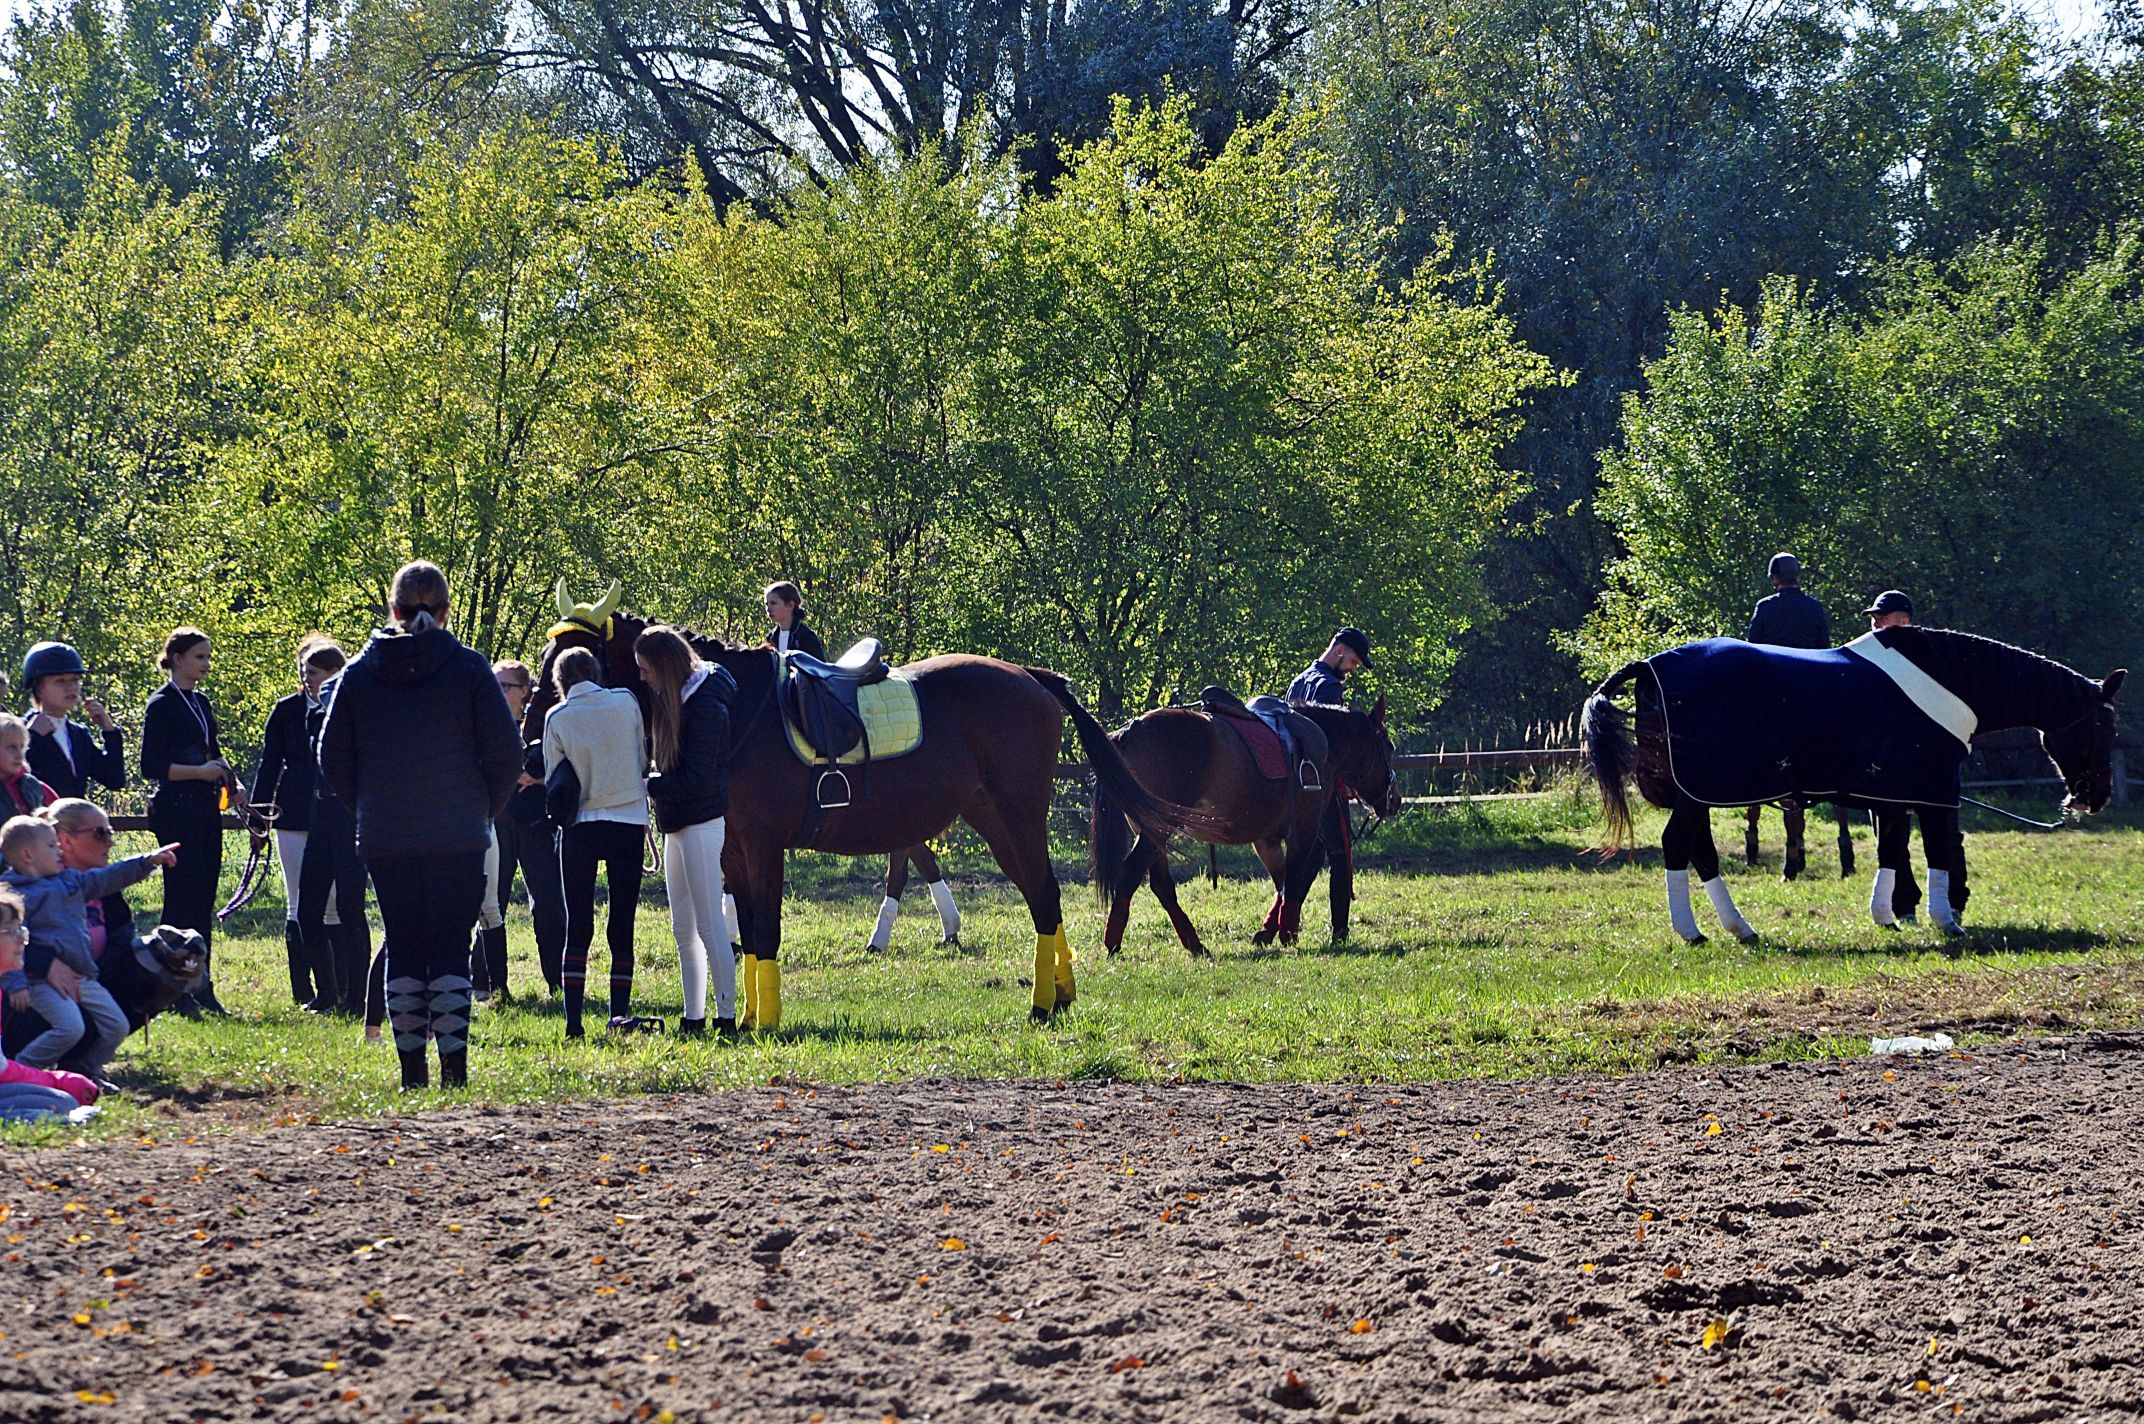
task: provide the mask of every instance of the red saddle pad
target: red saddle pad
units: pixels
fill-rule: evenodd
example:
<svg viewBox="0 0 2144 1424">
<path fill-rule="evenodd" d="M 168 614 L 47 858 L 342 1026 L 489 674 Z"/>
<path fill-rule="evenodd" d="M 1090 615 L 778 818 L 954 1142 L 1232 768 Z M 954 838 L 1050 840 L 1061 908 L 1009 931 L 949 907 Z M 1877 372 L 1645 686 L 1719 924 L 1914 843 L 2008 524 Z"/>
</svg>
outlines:
<svg viewBox="0 0 2144 1424">
<path fill-rule="evenodd" d="M 1217 716 L 1213 720 L 1227 725 L 1243 740 L 1261 774 L 1268 780 L 1282 780 L 1289 776 L 1288 760 L 1280 740 L 1272 730 L 1261 721 L 1229 716 Z"/>
</svg>

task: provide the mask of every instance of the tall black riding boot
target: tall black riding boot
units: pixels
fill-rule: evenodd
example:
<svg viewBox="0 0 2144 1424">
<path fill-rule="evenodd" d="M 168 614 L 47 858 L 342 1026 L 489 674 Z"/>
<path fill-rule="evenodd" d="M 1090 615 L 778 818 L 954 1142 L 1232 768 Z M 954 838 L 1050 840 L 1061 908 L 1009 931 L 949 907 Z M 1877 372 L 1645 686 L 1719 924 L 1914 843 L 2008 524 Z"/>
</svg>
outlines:
<svg viewBox="0 0 2144 1424">
<path fill-rule="evenodd" d="M 369 936 L 346 923 L 324 927 L 334 951 L 335 981 L 340 994 L 340 1012 L 348 1017 L 364 1016 L 370 956 Z"/>
<path fill-rule="evenodd" d="M 203 936 L 204 948 L 202 977 L 200 983 L 188 996 L 194 1013 L 212 1017 L 228 1017 L 230 1012 L 220 1002 L 213 984 L 213 951 L 209 935 L 204 931 Z"/>
<path fill-rule="evenodd" d="M 287 965 L 294 1005 L 306 1006 L 313 1000 L 314 995 L 307 951 L 299 925 L 295 920 L 285 919 L 284 926 Z"/>
<path fill-rule="evenodd" d="M 421 1048 L 414 1051 L 397 1050 L 401 1073 L 401 1088 L 405 1091 L 420 1090 L 429 1087 L 429 1065 L 427 1052 Z"/>
<path fill-rule="evenodd" d="M 328 927 L 323 926 L 304 947 L 309 964 L 313 994 L 304 1007 L 309 1013 L 330 1014 L 339 1009 L 339 989 L 335 942 Z"/>
<path fill-rule="evenodd" d="M 470 953 L 472 996 L 477 1001 L 488 999 L 494 991 L 489 972 L 489 964 L 485 951 L 487 931 L 480 924 L 473 932 Z"/>
<path fill-rule="evenodd" d="M 482 931 L 482 950 L 488 971 L 491 989 L 494 995 L 502 999 L 508 997 L 508 939 L 506 926 L 502 925 Z"/>
<path fill-rule="evenodd" d="M 427 1039 L 429 1024 L 427 987 L 424 981 L 409 977 L 387 979 L 384 984 L 384 1005 L 401 1068 L 402 1088 L 407 1091 L 429 1086 Z"/>
<path fill-rule="evenodd" d="M 457 974 L 432 979 L 427 987 L 429 1026 L 440 1057 L 442 1086 L 449 1089 L 467 1086 L 467 1037 L 471 996 L 470 980 Z"/>
</svg>

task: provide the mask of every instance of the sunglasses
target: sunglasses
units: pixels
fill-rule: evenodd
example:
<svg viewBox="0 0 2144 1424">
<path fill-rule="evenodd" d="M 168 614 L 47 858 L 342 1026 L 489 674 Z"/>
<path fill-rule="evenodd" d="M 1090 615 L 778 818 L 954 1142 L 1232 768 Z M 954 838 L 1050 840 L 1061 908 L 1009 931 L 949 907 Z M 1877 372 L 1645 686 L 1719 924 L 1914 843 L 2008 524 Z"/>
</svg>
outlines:
<svg viewBox="0 0 2144 1424">
<path fill-rule="evenodd" d="M 107 825 L 73 830 L 62 829 L 61 834 L 80 835 L 87 835 L 102 842 L 109 842 L 113 840 L 116 833 L 112 827 Z"/>
<path fill-rule="evenodd" d="M 511 680 L 499 680 L 498 685 L 502 691 L 529 691 L 532 685 L 528 682 Z"/>
</svg>

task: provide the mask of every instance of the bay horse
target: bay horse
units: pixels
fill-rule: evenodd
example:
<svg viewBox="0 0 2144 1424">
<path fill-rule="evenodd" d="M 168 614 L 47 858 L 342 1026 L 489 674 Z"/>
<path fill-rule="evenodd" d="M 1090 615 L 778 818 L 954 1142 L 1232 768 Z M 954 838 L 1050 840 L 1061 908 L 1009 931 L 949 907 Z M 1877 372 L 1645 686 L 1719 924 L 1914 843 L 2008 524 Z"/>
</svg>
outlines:
<svg viewBox="0 0 2144 1424">
<path fill-rule="evenodd" d="M 1222 725 L 1223 716 L 1188 705 L 1151 710 L 1110 735 L 1138 783 L 1162 801 L 1203 811 L 1209 818 L 1187 832 L 1208 845 L 1251 845 L 1276 887 L 1274 900 L 1253 944 L 1296 943 L 1304 901 L 1321 863 L 1321 836 L 1335 811 L 1344 818 L 1344 797 L 1351 792 L 1381 816 L 1396 812 L 1400 803 L 1382 697 L 1371 714 L 1336 706 L 1291 702 L 1288 709 L 1308 725 L 1286 777 L 1267 778 L 1242 736 Z M 1166 835 L 1143 830 L 1133 846 L 1125 814 L 1107 794 L 1096 794 L 1091 823 L 1092 880 L 1109 908 L 1103 943 L 1112 956 L 1121 949 L 1132 901 L 1143 878 L 1150 886 L 1187 951 L 1195 958 L 1209 954 L 1198 931 L 1179 903 L 1169 867 Z M 1334 899 L 1335 939 L 1345 939 L 1347 906 Z M 1300 774 L 1306 762 L 1317 774 Z M 1328 847 L 1336 857 L 1346 848 Z"/>
<path fill-rule="evenodd" d="M 1882 811 L 1919 810 L 1930 868 L 1927 906 L 1945 934 L 1963 933 L 1949 899 L 1950 874 L 1963 868 L 1957 821 L 1960 770 L 1975 732 L 2034 727 L 2065 783 L 2064 811 L 2073 816 L 2099 811 L 2111 796 L 2116 697 L 2126 670 L 2095 680 L 2037 654 L 1973 634 L 1902 625 L 1872 632 L 1838 649 L 1806 651 L 1711 639 L 1627 664 L 1601 683 L 1585 704 L 1580 728 L 1586 763 L 1601 795 L 1611 849 L 1630 843 L 1633 819 L 1624 780 L 1633 776 L 1645 801 L 1671 811 L 1662 839 L 1671 923 L 1685 941 L 1702 943 L 1687 888 L 1693 866 L 1723 926 L 1746 943 L 1756 938 L 1721 879 L 1708 810 L 1792 797 Z M 1612 694 L 1635 683 L 1637 736 Z M 1880 869 L 1871 912 L 1889 909 L 1888 869 Z"/>
<path fill-rule="evenodd" d="M 1146 832 L 1165 835 L 1195 821 L 1198 813 L 1166 804 L 1143 789 L 1060 673 L 956 653 L 930 658 L 898 669 L 915 686 L 922 723 L 921 743 L 910 753 L 869 764 L 848 807 L 823 810 L 809 848 L 844 856 L 876 856 L 906 850 L 941 834 L 960 818 L 975 829 L 1025 901 L 1036 932 L 1031 1020 L 1044 1023 L 1076 1001 L 1073 955 L 1063 925 L 1060 888 L 1048 854 L 1047 824 L 1065 719 L 1069 717 L 1099 785 Z M 802 841 L 815 801 L 816 771 L 792 753 L 776 696 L 777 653 L 763 646 L 740 646 L 681 629 L 699 658 L 726 668 L 739 684 L 731 709 L 731 750 L 724 876 L 735 901 L 754 1028 L 773 1029 L 779 1022 L 780 911 L 785 872 L 784 852 Z M 554 699 L 549 672 L 560 652 L 577 645 L 596 652 L 607 684 L 647 696 L 634 654 L 635 642 L 652 620 L 616 607 L 616 589 L 594 605 L 572 604 L 560 583 L 561 616 L 542 655 L 542 680 L 526 711 L 525 733 L 536 736 Z"/>
</svg>

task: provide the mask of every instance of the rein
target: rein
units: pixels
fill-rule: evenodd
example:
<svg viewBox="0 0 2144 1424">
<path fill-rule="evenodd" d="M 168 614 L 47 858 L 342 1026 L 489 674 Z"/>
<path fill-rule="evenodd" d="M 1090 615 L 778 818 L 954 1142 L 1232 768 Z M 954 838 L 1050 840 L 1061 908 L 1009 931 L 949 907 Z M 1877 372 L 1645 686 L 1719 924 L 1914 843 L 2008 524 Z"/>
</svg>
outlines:
<svg viewBox="0 0 2144 1424">
<path fill-rule="evenodd" d="M 2032 828 L 2049 831 L 2063 829 L 2064 822 L 2044 822 L 2031 819 L 1990 803 L 1968 796 L 1961 795 L 1960 802 L 1991 812 Z"/>
<path fill-rule="evenodd" d="M 248 805 L 238 814 L 243 826 L 252 838 L 252 845 L 237 888 L 229 901 L 214 913 L 218 923 L 226 921 L 252 901 L 266 882 L 271 844 L 270 833 L 280 816 L 280 808 L 273 803 Z"/>
</svg>

